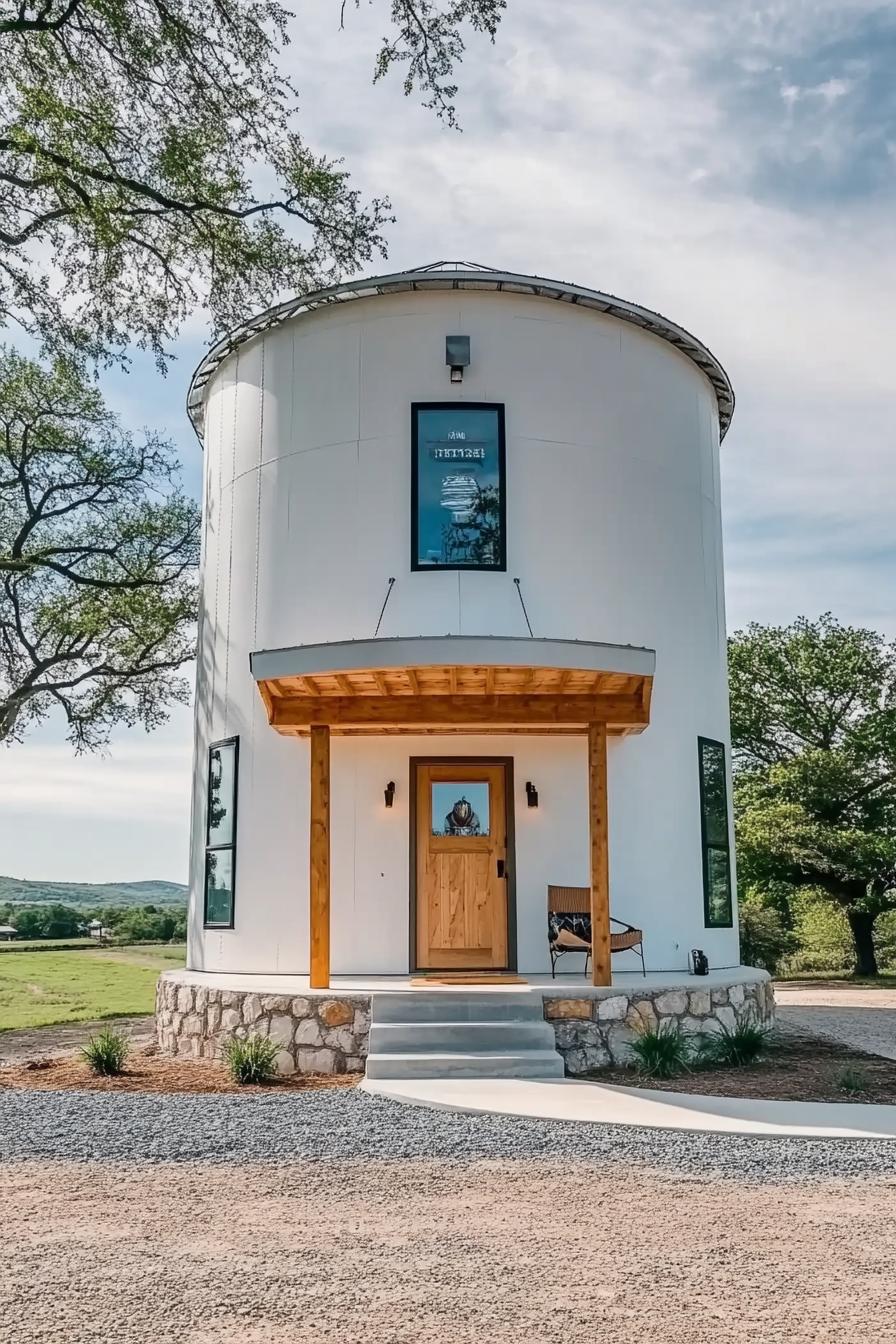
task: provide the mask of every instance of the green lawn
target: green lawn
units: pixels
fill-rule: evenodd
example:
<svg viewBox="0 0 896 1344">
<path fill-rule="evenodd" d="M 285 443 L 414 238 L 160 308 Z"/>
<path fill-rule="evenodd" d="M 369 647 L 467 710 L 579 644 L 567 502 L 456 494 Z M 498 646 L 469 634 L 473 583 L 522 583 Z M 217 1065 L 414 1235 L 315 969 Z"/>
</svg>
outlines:
<svg viewBox="0 0 896 1344">
<path fill-rule="evenodd" d="M 152 944 L 127 947 L 49 952 L 23 951 L 0 958 L 0 1030 L 55 1024 L 126 1015 L 147 1014 L 153 1011 L 155 987 L 159 972 L 185 964 L 184 945 Z"/>
</svg>

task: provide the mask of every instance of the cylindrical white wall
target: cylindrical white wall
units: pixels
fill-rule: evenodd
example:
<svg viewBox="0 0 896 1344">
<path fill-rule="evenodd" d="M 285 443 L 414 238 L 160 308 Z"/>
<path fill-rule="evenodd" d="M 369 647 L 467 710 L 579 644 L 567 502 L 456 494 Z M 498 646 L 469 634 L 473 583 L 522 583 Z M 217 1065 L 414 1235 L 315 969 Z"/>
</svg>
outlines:
<svg viewBox="0 0 896 1344">
<path fill-rule="evenodd" d="M 279 736 L 270 728 L 248 666 L 250 651 L 372 636 L 390 575 L 397 578 L 380 635 L 527 635 L 513 577 L 519 576 L 536 635 L 643 646 L 657 650 L 651 724 L 642 735 L 611 741 L 609 771 L 612 914 L 644 927 L 649 969 L 681 969 L 692 946 L 703 946 L 715 967 L 738 962 L 737 929 L 704 929 L 697 737 L 729 741 L 719 490 L 719 423 L 714 388 L 693 362 L 666 341 L 593 310 L 508 293 L 430 292 L 359 298 L 296 317 L 238 348 L 216 371 L 206 395 L 204 576 L 198 677 L 189 964 L 193 969 L 304 973 L 308 964 L 308 744 Z M 408 971 L 408 761 L 414 755 L 507 755 L 515 758 L 519 970 L 547 971 L 545 886 L 588 882 L 587 783 L 584 739 L 510 737 L 340 739 L 333 742 L 333 972 Z M 507 572 L 410 571 L 411 402 L 456 400 L 502 402 L 506 407 Z M 210 741 L 241 736 L 235 930 L 202 930 L 206 755 Z M 461 385 L 450 385 L 444 359 L 445 335 L 470 334 L 473 359 Z M 394 809 L 385 810 L 381 791 L 390 778 L 399 785 Z M 539 789 L 539 810 L 525 807 L 525 780 Z"/>
</svg>

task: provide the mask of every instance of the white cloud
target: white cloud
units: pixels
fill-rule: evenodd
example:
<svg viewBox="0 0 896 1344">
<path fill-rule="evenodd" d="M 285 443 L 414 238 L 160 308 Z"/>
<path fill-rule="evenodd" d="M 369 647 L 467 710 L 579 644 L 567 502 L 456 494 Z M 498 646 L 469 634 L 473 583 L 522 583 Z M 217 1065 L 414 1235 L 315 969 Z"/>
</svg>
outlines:
<svg viewBox="0 0 896 1344">
<path fill-rule="evenodd" d="M 124 824 L 142 823 L 148 818 L 165 821 L 180 820 L 189 801 L 190 746 L 185 741 L 163 746 L 150 740 L 123 748 L 115 747 L 109 756 L 75 756 L 68 745 L 34 744 L 25 743 L 4 749 L 3 772 L 0 776 L 0 812 L 5 820 L 39 809 L 48 816 L 92 817 L 99 812 Z"/>
<path fill-rule="evenodd" d="M 808 90 L 807 94 L 818 96 L 828 103 L 832 103 L 848 94 L 853 86 L 851 80 L 840 78 L 832 78 Z"/>
</svg>

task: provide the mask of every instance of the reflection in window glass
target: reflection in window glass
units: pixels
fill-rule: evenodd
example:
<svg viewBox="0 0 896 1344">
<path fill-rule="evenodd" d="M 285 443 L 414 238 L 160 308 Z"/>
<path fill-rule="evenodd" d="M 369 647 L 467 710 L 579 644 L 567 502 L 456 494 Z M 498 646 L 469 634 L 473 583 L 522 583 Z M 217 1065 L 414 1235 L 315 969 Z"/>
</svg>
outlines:
<svg viewBox="0 0 896 1344">
<path fill-rule="evenodd" d="M 727 792 L 726 786 L 724 745 L 716 742 L 702 741 L 701 746 L 703 801 L 705 825 L 705 843 L 713 845 L 728 846 Z"/>
<path fill-rule="evenodd" d="M 707 925 L 725 926 L 731 923 L 732 910 L 731 905 L 730 866 L 728 849 L 709 848 L 706 855 L 707 869 Z"/>
<path fill-rule="evenodd" d="M 733 922 L 733 912 L 730 867 L 730 844 L 728 822 L 728 804 L 725 747 L 721 742 L 700 738 L 698 742 L 700 774 L 701 829 L 702 833 L 705 923 L 707 927 L 730 927 Z"/>
<path fill-rule="evenodd" d="M 235 743 L 229 742 L 211 748 L 209 759 L 209 803 L 207 844 L 212 845 L 233 844 L 233 830 L 235 785 Z"/>
<path fill-rule="evenodd" d="M 436 782 L 431 785 L 431 828 L 433 836 L 476 836 L 489 834 L 489 786 L 487 781 L 468 781 L 464 782 Z"/>
<path fill-rule="evenodd" d="M 207 836 L 205 872 L 205 910 L 204 921 L 206 926 L 232 928 L 234 921 L 234 888 L 238 760 L 238 737 L 210 746 L 208 759 Z"/>
<path fill-rule="evenodd" d="M 228 925 L 232 924 L 233 906 L 233 848 L 208 850 L 206 868 L 206 914 L 205 923 L 211 925 Z"/>
<path fill-rule="evenodd" d="M 413 569 L 434 568 L 505 569 L 505 525 L 503 407 L 456 404 L 446 405 L 419 405 L 414 408 L 413 502 Z"/>
</svg>

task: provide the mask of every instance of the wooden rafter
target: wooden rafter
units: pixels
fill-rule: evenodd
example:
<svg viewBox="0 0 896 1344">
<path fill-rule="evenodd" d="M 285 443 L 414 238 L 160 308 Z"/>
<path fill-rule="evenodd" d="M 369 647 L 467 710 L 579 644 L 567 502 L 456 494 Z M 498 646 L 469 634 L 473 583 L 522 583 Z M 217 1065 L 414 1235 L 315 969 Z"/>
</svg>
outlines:
<svg viewBox="0 0 896 1344">
<path fill-rule="evenodd" d="M 275 728 L 288 731 L 324 724 L 335 729 L 368 725 L 395 726 L 475 726 L 579 725 L 583 733 L 590 722 L 627 726 L 645 726 L 646 722 L 639 697 L 632 695 L 562 696 L 530 693 L 525 695 L 498 695 L 486 696 L 456 695 L 317 697 L 283 697 L 271 702 L 270 721 Z"/>
<path fill-rule="evenodd" d="M 328 726 L 334 734 L 445 732 L 586 733 L 589 723 L 602 723 L 610 734 L 641 732 L 649 722 L 652 677 L 633 674 L 538 666 L 450 665 L 345 669 L 282 677 L 257 683 L 271 724 L 281 733 L 306 735 L 313 726 Z"/>
</svg>

